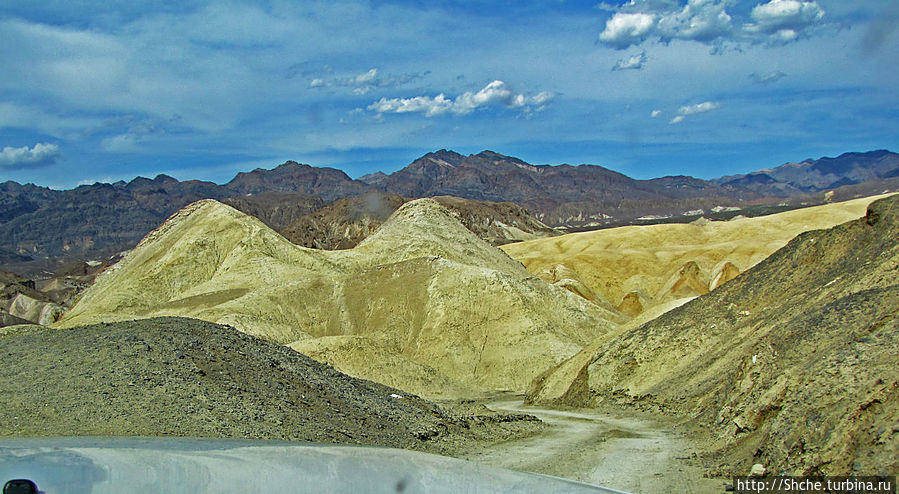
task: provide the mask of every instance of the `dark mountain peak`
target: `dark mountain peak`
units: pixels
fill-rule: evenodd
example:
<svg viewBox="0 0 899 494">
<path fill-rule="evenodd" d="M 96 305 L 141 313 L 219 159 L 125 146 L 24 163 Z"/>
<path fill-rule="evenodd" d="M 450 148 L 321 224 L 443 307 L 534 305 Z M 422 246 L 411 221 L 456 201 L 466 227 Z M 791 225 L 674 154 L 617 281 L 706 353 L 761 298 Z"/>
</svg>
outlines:
<svg viewBox="0 0 899 494">
<path fill-rule="evenodd" d="M 126 184 L 130 188 L 141 186 L 152 185 L 154 181 L 146 177 L 138 176 L 133 179 Z M 97 185 L 100 183 L 98 182 L 93 185 Z"/>
<path fill-rule="evenodd" d="M 659 184 L 669 188 L 673 187 L 682 188 L 693 188 L 708 189 L 714 186 L 711 182 L 686 175 L 671 175 L 649 180 L 649 182 Z"/>
<path fill-rule="evenodd" d="M 305 168 L 303 169 L 313 168 L 311 165 L 300 163 L 293 160 L 288 160 L 283 163 L 275 168 L 275 170 L 283 168 Z M 264 171 L 270 171 L 265 169 L 258 168 L 255 170 Z"/>
<path fill-rule="evenodd" d="M 32 193 L 45 193 L 53 191 L 47 187 L 38 186 L 32 183 L 28 183 L 23 185 L 13 181 L 7 181 L 0 184 L 0 192 L 11 194 Z"/>
<path fill-rule="evenodd" d="M 444 149 L 440 149 L 440 150 L 426 154 L 428 155 L 442 159 L 450 160 L 455 161 L 462 161 L 465 157 L 459 153 L 451 150 Z"/>
<path fill-rule="evenodd" d="M 152 181 L 158 184 L 176 184 L 180 182 L 172 177 L 165 174 L 158 174 Z"/>
<path fill-rule="evenodd" d="M 530 167 L 533 165 L 514 157 L 503 155 L 489 150 L 485 150 L 475 155 L 472 155 L 468 158 L 479 158 L 482 160 L 486 160 L 494 163 L 503 162 L 509 162 L 518 165 L 522 165 Z"/>
<path fill-rule="evenodd" d="M 475 156 L 490 159 L 509 159 L 510 157 L 500 154 L 490 150 L 485 150 L 472 156 Z"/>
<path fill-rule="evenodd" d="M 246 194 L 266 191 L 287 192 L 297 192 L 313 195 L 317 195 L 328 202 L 344 197 L 361 194 L 368 186 L 364 183 L 353 180 L 341 170 L 327 167 L 316 167 L 291 161 L 287 161 L 273 169 L 269 170 L 259 168 L 248 173 L 239 173 L 229 182 L 222 186 L 231 193 Z"/>
<path fill-rule="evenodd" d="M 385 181 L 388 177 L 388 175 L 380 171 L 375 172 L 367 174 L 360 177 L 357 180 L 370 185 L 376 185 L 381 183 Z"/>
<path fill-rule="evenodd" d="M 696 178 L 688 175 L 666 175 L 652 180 L 656 180 L 663 181 L 671 183 L 704 183 L 705 181 Z"/>
<path fill-rule="evenodd" d="M 76 187 L 71 190 L 83 193 L 96 190 L 110 190 L 114 188 L 111 184 L 104 182 L 99 182 L 99 181 L 92 184 L 83 184 Z M 152 182 L 148 179 L 143 177 L 137 177 L 149 182 L 147 183 Z"/>
<path fill-rule="evenodd" d="M 437 151 L 427 153 L 413 162 L 410 166 L 411 166 L 417 163 L 435 162 L 440 162 L 449 164 L 453 166 L 457 166 L 463 162 L 466 158 L 465 156 L 450 150 L 442 149 Z"/>
<path fill-rule="evenodd" d="M 404 168 L 394 173 L 393 175 L 409 175 L 422 177 L 441 176 L 446 174 L 450 170 L 455 168 L 463 163 L 467 159 L 463 155 L 443 149 L 435 152 L 428 153 L 417 159 Z"/>
<path fill-rule="evenodd" d="M 842 154 L 837 157 L 837 159 L 844 158 L 864 158 L 875 159 L 880 158 L 891 155 L 895 155 L 897 154 L 885 149 L 881 149 L 879 150 L 874 150 L 866 152 L 847 152 Z"/>
<path fill-rule="evenodd" d="M 744 185 L 742 186 L 753 184 L 766 185 L 771 184 L 776 182 L 776 180 L 766 173 L 755 172 L 726 182 L 723 185 Z"/>
</svg>

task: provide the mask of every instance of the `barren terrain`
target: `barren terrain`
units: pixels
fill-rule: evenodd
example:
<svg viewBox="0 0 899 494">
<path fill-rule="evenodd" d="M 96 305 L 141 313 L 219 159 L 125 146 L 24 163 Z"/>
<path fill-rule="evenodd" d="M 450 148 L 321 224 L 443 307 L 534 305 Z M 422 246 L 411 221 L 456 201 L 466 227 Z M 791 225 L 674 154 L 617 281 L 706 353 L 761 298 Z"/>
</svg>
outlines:
<svg viewBox="0 0 899 494">
<path fill-rule="evenodd" d="M 224 324 L 310 354 L 350 375 L 382 382 L 428 397 L 459 397 L 456 390 L 524 390 L 536 375 L 578 352 L 588 342 L 615 327 L 621 316 L 531 276 L 524 267 L 465 228 L 456 215 L 429 198 L 406 203 L 373 234 L 352 250 L 322 251 L 295 246 L 259 221 L 215 201 L 200 201 L 180 211 L 147 237 L 115 267 L 103 273 L 56 326 L 61 327 L 160 316 L 186 316 Z"/>
<path fill-rule="evenodd" d="M 501 248 L 543 280 L 566 288 L 605 307 L 616 307 L 629 317 L 635 317 L 648 310 L 652 316 L 640 318 L 639 323 L 645 322 L 663 311 L 716 288 L 723 283 L 760 262 L 802 232 L 830 227 L 864 216 L 867 205 L 883 196 L 874 196 L 844 202 L 812 207 L 755 218 L 740 218 L 729 221 L 714 221 L 700 220 L 690 224 L 676 224 L 624 227 L 573 234 L 506 245 Z"/>
<path fill-rule="evenodd" d="M 680 430 L 674 427 L 675 421 L 669 417 L 620 409 L 556 409 L 524 406 L 520 399 L 506 398 L 487 403 L 490 408 L 499 412 L 531 414 L 541 419 L 548 427 L 542 432 L 531 436 L 512 439 L 469 454 L 464 458 L 504 468 L 541 473 L 595 484 L 634 493 L 683 492 L 716 494 L 723 491 L 726 480 L 706 477 L 704 469 L 690 458 L 700 448 Z"/>
<path fill-rule="evenodd" d="M 233 328 L 187 318 L 158 318 L 54 330 L 36 326 L 16 326 L 0 329 L 0 343 L 5 363 L 0 368 L 0 395 L 5 403 L 0 409 L 0 436 L 181 436 L 305 441 L 386 446 L 454 455 L 461 450 L 533 433 L 542 427 L 534 418 L 519 414 L 498 414 L 482 408 L 454 406 L 443 408 L 406 392 L 369 381 L 352 378 L 285 347 L 241 333 Z"/>
<path fill-rule="evenodd" d="M 676 412 L 706 426 L 716 441 L 707 456 L 718 474 L 745 474 L 757 462 L 775 474 L 892 475 L 899 469 L 899 430 L 896 426 L 899 413 L 896 335 L 899 325 L 899 195 L 872 202 L 865 217 L 833 228 L 803 233 L 769 258 L 717 289 L 615 338 L 598 340 L 574 357 L 537 379 L 528 396 L 530 402 L 584 405 L 612 402 Z"/>
</svg>

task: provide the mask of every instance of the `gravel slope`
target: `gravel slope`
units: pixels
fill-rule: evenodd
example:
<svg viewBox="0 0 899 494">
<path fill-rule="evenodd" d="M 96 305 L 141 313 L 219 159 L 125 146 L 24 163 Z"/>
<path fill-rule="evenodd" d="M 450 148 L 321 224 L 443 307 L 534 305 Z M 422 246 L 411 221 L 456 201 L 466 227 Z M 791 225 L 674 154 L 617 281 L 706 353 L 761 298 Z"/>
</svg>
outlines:
<svg viewBox="0 0 899 494">
<path fill-rule="evenodd" d="M 540 427 L 535 418 L 517 415 L 451 413 L 425 400 L 373 382 L 352 378 L 286 347 L 241 333 L 230 327 L 192 319 L 165 317 L 136 321 L 94 325 L 62 330 L 47 330 L 36 326 L 12 328 L 0 336 L 4 365 L 0 367 L 0 436 L 114 435 L 139 436 L 181 436 L 293 440 L 387 446 L 449 454 L 479 442 L 503 440 Z"/>
</svg>

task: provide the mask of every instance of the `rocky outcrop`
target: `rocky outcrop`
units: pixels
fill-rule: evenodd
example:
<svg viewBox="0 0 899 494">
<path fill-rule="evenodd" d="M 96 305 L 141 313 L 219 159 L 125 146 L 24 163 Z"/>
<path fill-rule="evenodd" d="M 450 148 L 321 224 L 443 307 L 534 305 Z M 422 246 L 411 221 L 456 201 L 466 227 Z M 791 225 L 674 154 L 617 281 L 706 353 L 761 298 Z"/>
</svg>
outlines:
<svg viewBox="0 0 899 494">
<path fill-rule="evenodd" d="M 410 200 L 398 195 L 372 191 L 357 197 L 342 199 L 298 219 L 279 231 L 292 242 L 305 247 L 330 250 L 353 248 L 373 232 L 397 209 Z M 502 245 L 507 243 L 556 235 L 555 231 L 532 217 L 521 207 L 512 203 L 498 203 L 443 196 L 433 198 L 443 206 L 454 212 L 459 221 L 472 232 L 493 245 Z"/>
<path fill-rule="evenodd" d="M 4 314 L 0 320 L 0 326 L 5 326 L 17 324 L 30 323 L 45 325 L 56 322 L 64 311 L 63 306 L 54 302 L 47 294 L 37 290 L 35 282 L 12 273 L 0 272 L 0 313 Z"/>
<path fill-rule="evenodd" d="M 57 321 L 65 310 L 62 306 L 45 300 L 36 299 L 22 293 L 18 293 L 11 299 L 7 310 L 9 314 L 18 318 L 41 325 L 48 325 Z"/>
<path fill-rule="evenodd" d="M 240 211 L 257 218 L 274 230 L 281 231 L 299 219 L 324 207 L 326 203 L 320 197 L 299 193 L 266 191 L 258 193 L 232 197 L 223 200 L 222 202 Z"/>
<path fill-rule="evenodd" d="M 340 199 L 311 213 L 296 219 L 278 231 L 294 244 L 310 248 L 330 250 L 353 248 L 373 232 L 398 208 L 408 200 L 400 196 L 373 191 L 358 197 Z"/>
<path fill-rule="evenodd" d="M 724 261 L 712 269 L 708 290 L 710 291 L 715 289 L 727 282 L 737 277 L 740 273 L 739 268 L 729 261 Z"/>
</svg>

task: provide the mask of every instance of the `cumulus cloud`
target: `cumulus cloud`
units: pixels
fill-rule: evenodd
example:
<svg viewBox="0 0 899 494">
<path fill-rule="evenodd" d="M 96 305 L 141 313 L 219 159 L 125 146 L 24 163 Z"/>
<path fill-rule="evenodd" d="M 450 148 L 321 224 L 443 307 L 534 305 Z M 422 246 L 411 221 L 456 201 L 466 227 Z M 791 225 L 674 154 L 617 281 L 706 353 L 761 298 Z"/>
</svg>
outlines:
<svg viewBox="0 0 899 494">
<path fill-rule="evenodd" d="M 731 22 L 732 18 L 725 10 L 725 2 L 716 0 L 691 0 L 680 10 L 660 17 L 657 27 L 657 31 L 663 40 L 678 39 L 693 40 L 703 42 L 710 42 L 728 35 L 732 28 Z"/>
<path fill-rule="evenodd" d="M 526 112 L 539 111 L 554 97 L 553 93 L 544 91 L 532 96 L 513 92 L 503 81 L 495 80 L 476 92 L 465 92 L 454 99 L 448 98 L 442 93 L 434 97 L 424 96 L 418 96 L 410 98 L 382 98 L 368 106 L 367 109 L 381 114 L 386 113 L 422 113 L 428 117 L 450 113 L 461 115 L 469 114 L 479 108 L 494 105 L 502 105 L 507 107 L 521 109 Z"/>
<path fill-rule="evenodd" d="M 612 69 L 613 71 L 628 70 L 628 69 L 635 70 L 642 69 L 647 60 L 647 56 L 645 51 L 627 58 L 618 60 Z"/>
<path fill-rule="evenodd" d="M 687 116 L 708 112 L 718 109 L 721 105 L 717 102 L 709 101 L 691 105 L 681 106 L 678 110 L 678 114 L 669 121 L 670 124 L 676 124 L 685 120 Z"/>
<path fill-rule="evenodd" d="M 747 32 L 768 34 L 785 41 L 795 39 L 801 34 L 821 21 L 825 14 L 824 10 L 814 1 L 786 0 L 772 0 L 767 3 L 758 5 L 753 8 L 750 15 L 755 23 L 747 24 L 744 28 Z"/>
<path fill-rule="evenodd" d="M 451 99 L 447 99 L 442 93 L 435 97 L 419 96 L 411 98 L 382 98 L 378 101 L 371 104 L 367 108 L 378 113 L 403 113 L 418 112 L 423 113 L 428 117 L 442 114 L 452 110 L 454 103 Z"/>
<path fill-rule="evenodd" d="M 618 49 L 623 49 L 640 42 L 654 29 L 656 22 L 656 16 L 644 13 L 629 13 L 617 12 L 606 23 L 605 28 L 600 34 L 599 39 L 604 43 Z"/>
<path fill-rule="evenodd" d="M 631 0 L 615 10 L 599 37 L 601 42 L 615 49 L 625 49 L 651 38 L 666 42 L 677 39 L 693 41 L 718 46 L 725 42 L 744 43 L 785 43 L 809 35 L 814 28 L 822 24 L 825 13 L 815 0 L 773 0 L 757 4 L 750 12 L 749 17 L 736 18 L 726 11 L 736 3 L 732 0 L 688 0 L 684 6 L 664 0 Z"/>
<path fill-rule="evenodd" d="M 11 147 L 4 147 L 0 153 L 0 168 L 13 169 L 34 168 L 52 165 L 60 158 L 61 154 L 58 145 L 50 143 L 38 143 L 30 148 L 27 146 L 17 148 Z"/>
<path fill-rule="evenodd" d="M 653 110 L 651 113 L 651 118 L 655 118 L 661 115 L 662 111 L 660 110 Z"/>
</svg>

